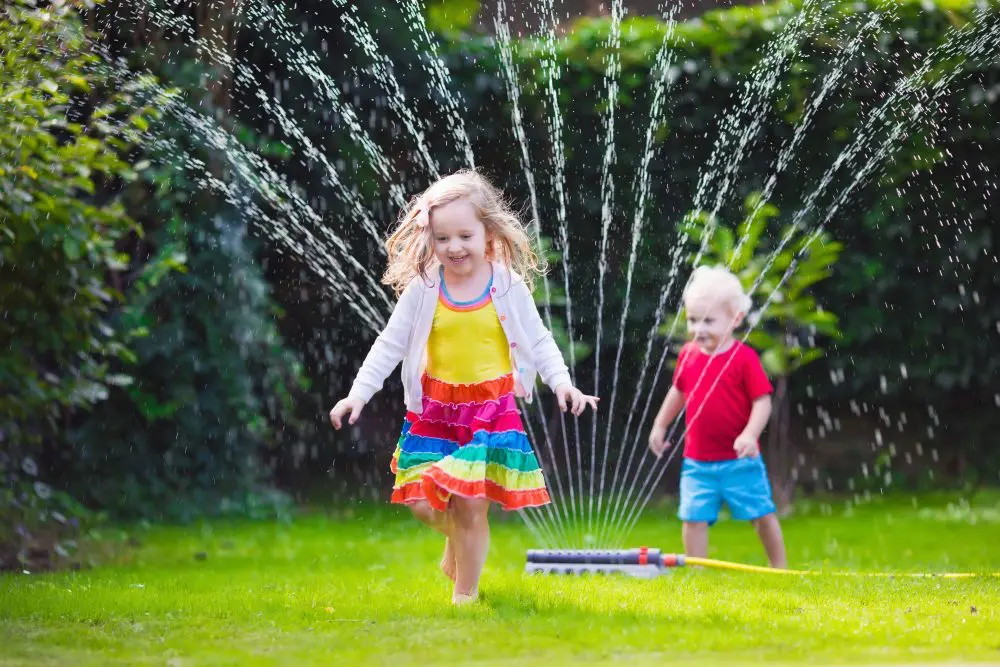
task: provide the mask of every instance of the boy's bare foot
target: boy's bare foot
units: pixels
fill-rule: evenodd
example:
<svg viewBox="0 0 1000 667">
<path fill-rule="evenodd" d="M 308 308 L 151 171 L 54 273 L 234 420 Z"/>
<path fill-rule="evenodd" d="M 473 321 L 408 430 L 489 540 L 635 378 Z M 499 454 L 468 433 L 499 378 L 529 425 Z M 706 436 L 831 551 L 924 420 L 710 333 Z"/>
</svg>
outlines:
<svg viewBox="0 0 1000 667">
<path fill-rule="evenodd" d="M 456 580 L 457 567 L 455 554 L 450 539 L 446 538 L 446 542 L 443 556 L 440 563 L 440 567 L 445 576 L 452 581 Z"/>
</svg>

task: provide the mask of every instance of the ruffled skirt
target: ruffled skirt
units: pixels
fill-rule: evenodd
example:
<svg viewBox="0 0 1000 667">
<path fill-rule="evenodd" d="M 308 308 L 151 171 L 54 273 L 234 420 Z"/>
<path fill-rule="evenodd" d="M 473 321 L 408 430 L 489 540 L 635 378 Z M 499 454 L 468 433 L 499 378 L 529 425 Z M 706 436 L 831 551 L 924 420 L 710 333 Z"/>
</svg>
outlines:
<svg viewBox="0 0 1000 667">
<path fill-rule="evenodd" d="M 446 511 L 452 494 L 469 498 L 484 498 L 497 503 L 506 511 L 547 504 L 550 500 L 541 469 L 525 433 L 516 402 L 512 375 L 470 385 L 450 384 L 425 375 L 423 379 L 422 414 L 407 413 L 390 468 L 396 475 L 391 502 L 406 504 L 426 499 L 436 510 Z"/>
</svg>

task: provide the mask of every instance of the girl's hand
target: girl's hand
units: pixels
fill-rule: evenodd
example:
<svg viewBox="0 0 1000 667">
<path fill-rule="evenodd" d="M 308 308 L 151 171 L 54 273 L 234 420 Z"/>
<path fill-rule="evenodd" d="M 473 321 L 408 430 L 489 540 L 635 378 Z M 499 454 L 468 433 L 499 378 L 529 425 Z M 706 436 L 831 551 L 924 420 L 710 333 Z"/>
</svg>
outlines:
<svg viewBox="0 0 1000 667">
<path fill-rule="evenodd" d="M 739 458 L 753 457 L 759 455 L 759 444 L 757 438 L 743 433 L 734 440 L 734 448 Z"/>
<path fill-rule="evenodd" d="M 350 414 L 348 421 L 350 425 L 354 424 L 360 416 L 365 404 L 365 402 L 359 398 L 353 398 L 349 397 L 339 401 L 331 410 L 329 414 L 330 420 L 334 428 L 338 430 L 342 428 L 342 420 L 345 415 Z"/>
<path fill-rule="evenodd" d="M 559 386 L 554 390 L 561 410 L 566 413 L 568 404 L 570 405 L 574 416 L 578 416 L 582 414 L 588 405 L 595 411 L 597 410 L 598 397 L 586 395 L 572 385 L 567 383 Z"/>
<path fill-rule="evenodd" d="M 666 429 L 654 426 L 649 435 L 648 446 L 651 452 L 658 458 L 660 458 L 665 450 L 670 446 L 670 442 L 666 438 Z"/>
</svg>

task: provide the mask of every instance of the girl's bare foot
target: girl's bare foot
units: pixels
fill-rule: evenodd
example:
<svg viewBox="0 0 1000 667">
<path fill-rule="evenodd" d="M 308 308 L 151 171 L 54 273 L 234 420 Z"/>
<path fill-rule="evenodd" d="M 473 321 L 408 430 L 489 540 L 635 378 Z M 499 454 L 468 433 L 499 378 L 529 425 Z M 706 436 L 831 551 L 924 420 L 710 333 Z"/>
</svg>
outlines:
<svg viewBox="0 0 1000 667">
<path fill-rule="evenodd" d="M 466 594 L 455 592 L 453 594 L 452 603 L 456 606 L 461 606 L 475 603 L 478 599 L 478 590 L 474 589 L 470 594 Z"/>
<path fill-rule="evenodd" d="M 446 542 L 443 556 L 440 565 L 442 571 L 448 579 L 455 582 L 457 568 L 454 550 L 450 540 L 446 538 Z"/>
</svg>

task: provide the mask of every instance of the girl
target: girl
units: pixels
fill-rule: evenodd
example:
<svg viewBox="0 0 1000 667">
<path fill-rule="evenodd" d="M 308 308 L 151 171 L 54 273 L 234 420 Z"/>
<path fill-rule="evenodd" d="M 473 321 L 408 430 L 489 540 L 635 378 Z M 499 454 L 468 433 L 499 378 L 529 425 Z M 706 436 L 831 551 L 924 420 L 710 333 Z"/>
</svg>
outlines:
<svg viewBox="0 0 1000 667">
<path fill-rule="evenodd" d="M 391 466 L 396 476 L 391 502 L 409 505 L 414 516 L 447 537 L 441 568 L 454 583 L 453 604 L 475 601 L 489 543 L 488 510 L 491 502 L 511 511 L 550 502 L 539 465 L 524 432 L 514 396 L 531 401 L 536 374 L 555 391 L 560 408 L 579 416 L 589 404 L 595 410 L 598 399 L 574 388 L 560 352 L 541 320 L 532 299 L 532 280 L 544 271 L 523 226 L 502 199 L 501 193 L 474 171 L 461 171 L 437 181 L 411 204 L 387 242 L 388 266 L 382 281 L 401 295 L 387 325 L 370 350 L 349 393 L 329 412 L 332 425 L 340 430 L 345 416 L 354 425 L 364 407 L 400 361 L 407 413 Z"/>
</svg>

